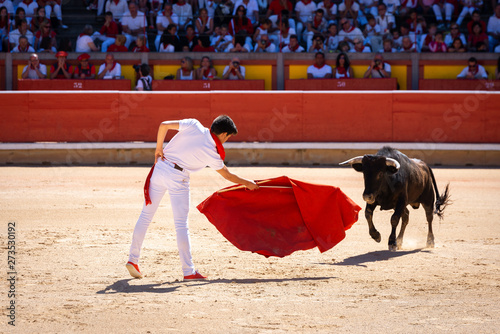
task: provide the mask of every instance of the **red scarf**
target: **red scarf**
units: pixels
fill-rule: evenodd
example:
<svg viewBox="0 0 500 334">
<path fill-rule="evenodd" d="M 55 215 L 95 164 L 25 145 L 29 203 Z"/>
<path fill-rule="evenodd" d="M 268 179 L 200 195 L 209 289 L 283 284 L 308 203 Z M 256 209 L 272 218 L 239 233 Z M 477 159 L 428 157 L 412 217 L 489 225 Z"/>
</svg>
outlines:
<svg viewBox="0 0 500 334">
<path fill-rule="evenodd" d="M 315 62 L 314 67 L 315 67 L 319 69 L 323 68 L 325 65 L 324 63 L 323 66 L 319 67 Z"/>
<path fill-rule="evenodd" d="M 346 75 L 347 72 L 345 67 L 337 67 L 337 72 L 342 75 Z"/>
<path fill-rule="evenodd" d="M 322 19 L 318 20 L 317 20 L 315 16 L 313 23 L 313 25 L 315 28 L 319 27 L 322 22 Z"/>
<path fill-rule="evenodd" d="M 294 52 L 298 49 L 300 45 L 298 43 L 296 46 L 292 47 L 289 45 L 288 46 L 290 50 L 290 51 Z"/>
</svg>

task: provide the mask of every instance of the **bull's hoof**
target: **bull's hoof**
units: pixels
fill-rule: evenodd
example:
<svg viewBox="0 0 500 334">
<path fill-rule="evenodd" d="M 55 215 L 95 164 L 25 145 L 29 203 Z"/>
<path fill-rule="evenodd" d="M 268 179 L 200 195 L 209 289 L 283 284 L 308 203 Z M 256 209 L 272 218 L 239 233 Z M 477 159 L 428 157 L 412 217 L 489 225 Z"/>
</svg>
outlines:
<svg viewBox="0 0 500 334">
<path fill-rule="evenodd" d="M 427 248 L 434 248 L 435 244 L 434 245 L 434 240 L 427 240 Z"/>
<path fill-rule="evenodd" d="M 397 248 L 397 246 L 395 245 L 389 245 L 389 251 L 394 252 L 396 252 Z"/>
<path fill-rule="evenodd" d="M 379 242 L 377 243 L 381 242 L 381 236 L 379 232 L 377 231 L 370 233 L 371 237 L 377 242 Z"/>
</svg>

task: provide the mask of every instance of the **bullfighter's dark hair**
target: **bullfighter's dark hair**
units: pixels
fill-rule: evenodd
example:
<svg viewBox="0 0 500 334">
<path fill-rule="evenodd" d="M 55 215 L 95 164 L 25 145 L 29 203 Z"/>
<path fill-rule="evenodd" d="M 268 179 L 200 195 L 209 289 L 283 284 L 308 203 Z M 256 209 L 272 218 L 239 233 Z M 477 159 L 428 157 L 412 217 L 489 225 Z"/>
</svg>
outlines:
<svg viewBox="0 0 500 334">
<path fill-rule="evenodd" d="M 231 118 L 229 116 L 225 115 L 219 115 L 213 122 L 211 126 L 211 130 L 214 134 L 218 135 L 222 133 L 226 133 L 229 135 L 236 135 L 238 132 L 235 124 Z"/>
</svg>

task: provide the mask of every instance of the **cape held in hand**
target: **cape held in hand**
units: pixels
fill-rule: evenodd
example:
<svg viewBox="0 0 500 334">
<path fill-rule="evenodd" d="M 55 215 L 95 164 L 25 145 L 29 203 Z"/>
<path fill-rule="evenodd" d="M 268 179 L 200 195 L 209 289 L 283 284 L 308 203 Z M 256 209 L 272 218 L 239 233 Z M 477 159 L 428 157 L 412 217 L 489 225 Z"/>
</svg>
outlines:
<svg viewBox="0 0 500 334">
<path fill-rule="evenodd" d="M 261 188 L 254 191 L 247 190 L 242 186 L 233 186 L 217 191 L 197 206 L 198 210 L 205 215 L 224 237 L 240 250 L 254 252 L 267 257 L 271 256 L 284 257 L 298 250 L 305 250 L 317 247 L 322 252 L 329 250 L 345 238 L 345 233 L 358 219 L 358 212 L 362 209 L 338 188 L 333 186 L 313 184 L 299 181 L 283 176 L 276 178 L 257 182 Z"/>
</svg>

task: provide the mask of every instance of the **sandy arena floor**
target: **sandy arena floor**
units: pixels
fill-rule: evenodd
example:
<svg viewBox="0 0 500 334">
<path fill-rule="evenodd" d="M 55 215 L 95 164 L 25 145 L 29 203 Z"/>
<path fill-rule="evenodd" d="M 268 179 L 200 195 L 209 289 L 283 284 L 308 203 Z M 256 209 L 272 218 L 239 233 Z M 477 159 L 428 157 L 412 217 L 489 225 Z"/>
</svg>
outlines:
<svg viewBox="0 0 500 334">
<path fill-rule="evenodd" d="M 0 172 L 0 202 L 2 227 L 0 231 L 1 309 L 0 333 L 11 333 L 329 333 L 500 333 L 500 169 L 434 169 L 440 190 L 450 181 L 453 205 L 447 208 L 444 221 L 435 220 L 436 248 L 425 249 L 427 226 L 423 209 L 412 210 L 402 250 L 392 253 L 387 250 L 391 212 L 375 212 L 375 223 L 382 236 L 382 243 L 377 243 L 370 238 L 363 210 L 359 219 L 341 243 L 322 255 L 317 249 L 295 253 L 285 258 L 267 258 L 235 249 L 194 207 L 219 188 L 230 185 L 209 168 L 191 176 L 192 196 L 190 218 L 194 260 L 200 271 L 210 277 L 210 281 L 183 283 L 168 198 L 164 200 L 146 237 L 140 265 L 146 276 L 143 280 L 132 279 L 125 268 L 132 231 L 142 206 L 144 181 L 148 167 L 1 167 Z M 349 168 L 260 168 L 231 168 L 242 176 L 259 179 L 284 175 L 305 181 L 339 186 L 344 192 L 364 208 L 361 196 L 363 189 L 362 175 Z M 7 278 L 7 223 L 16 221 L 16 327 L 8 326 L 7 307 L 9 303 Z"/>
</svg>

